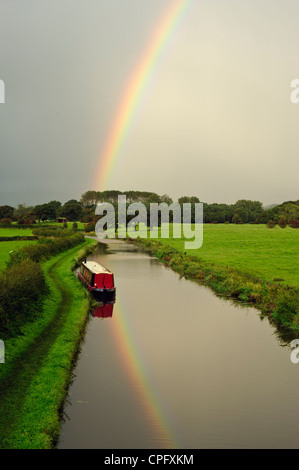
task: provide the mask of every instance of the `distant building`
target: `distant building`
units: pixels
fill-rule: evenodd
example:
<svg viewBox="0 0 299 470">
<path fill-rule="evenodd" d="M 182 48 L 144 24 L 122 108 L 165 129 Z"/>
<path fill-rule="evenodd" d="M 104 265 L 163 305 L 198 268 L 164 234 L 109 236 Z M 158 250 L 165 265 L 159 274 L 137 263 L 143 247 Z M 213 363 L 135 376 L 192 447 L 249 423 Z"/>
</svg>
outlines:
<svg viewBox="0 0 299 470">
<path fill-rule="evenodd" d="M 57 222 L 60 223 L 66 223 L 67 221 L 68 220 L 64 217 L 59 217 L 58 219 L 57 217 Z"/>
</svg>

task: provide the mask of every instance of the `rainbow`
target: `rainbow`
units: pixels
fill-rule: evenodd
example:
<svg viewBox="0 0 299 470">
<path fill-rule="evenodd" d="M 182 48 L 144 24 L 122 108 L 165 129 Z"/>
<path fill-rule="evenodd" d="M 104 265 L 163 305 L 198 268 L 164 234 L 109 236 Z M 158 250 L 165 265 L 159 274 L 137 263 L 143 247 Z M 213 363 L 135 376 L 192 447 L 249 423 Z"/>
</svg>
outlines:
<svg viewBox="0 0 299 470">
<path fill-rule="evenodd" d="M 115 311 L 113 318 L 115 323 L 112 329 L 112 334 L 120 357 L 123 362 L 126 371 L 131 382 L 134 383 L 134 388 L 143 413 L 152 430 L 154 436 L 160 448 L 168 448 L 172 449 L 180 447 L 176 442 L 165 414 L 165 410 L 162 409 L 157 390 L 150 375 L 147 370 L 146 366 L 142 360 L 139 348 L 137 346 L 127 320 L 127 316 L 123 313 L 124 309 L 119 299 L 115 305 Z"/>
<path fill-rule="evenodd" d="M 105 190 L 114 167 L 125 138 L 128 133 L 135 115 L 142 100 L 142 97 L 149 83 L 159 58 L 164 50 L 170 38 L 176 29 L 178 24 L 184 15 L 187 9 L 194 0 L 172 0 L 164 15 L 156 27 L 149 41 L 126 86 L 121 100 L 111 126 L 99 160 L 99 165 L 95 173 L 95 178 L 94 187 L 98 190 Z"/>
</svg>

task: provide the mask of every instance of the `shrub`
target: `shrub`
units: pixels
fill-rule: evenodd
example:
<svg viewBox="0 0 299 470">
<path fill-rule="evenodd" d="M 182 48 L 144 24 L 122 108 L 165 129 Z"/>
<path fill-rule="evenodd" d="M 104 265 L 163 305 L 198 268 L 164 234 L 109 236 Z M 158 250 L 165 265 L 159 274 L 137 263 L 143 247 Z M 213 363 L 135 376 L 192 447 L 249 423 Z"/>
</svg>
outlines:
<svg viewBox="0 0 299 470">
<path fill-rule="evenodd" d="M 93 222 L 91 222 L 85 225 L 85 232 L 90 232 L 95 231 L 95 223 Z"/>
<path fill-rule="evenodd" d="M 292 218 L 289 222 L 289 225 L 293 228 L 299 228 L 299 220 L 293 219 Z"/>
<path fill-rule="evenodd" d="M 46 284 L 45 277 L 40 265 L 29 259 L 25 259 L 19 263 L 12 266 L 0 274 L 0 283 L 1 287 L 0 298 L 0 337 L 3 339 L 20 333 L 23 324 L 36 318 L 40 311 L 40 302 L 42 298 L 48 291 Z"/>
<path fill-rule="evenodd" d="M 1 220 L 0 218 L 0 223 L 1 225 L 5 225 L 7 226 L 11 225 L 12 221 L 12 219 L 8 218 L 2 218 Z"/>
<path fill-rule="evenodd" d="M 64 237 L 73 236 L 74 234 L 73 230 L 67 229 L 65 229 L 61 227 L 38 227 L 33 229 L 32 233 L 35 235 L 39 237 L 46 237 L 57 238 Z"/>
<path fill-rule="evenodd" d="M 281 216 L 278 222 L 278 223 L 281 228 L 285 228 L 287 225 L 287 221 L 285 216 Z"/>
<path fill-rule="evenodd" d="M 267 225 L 266 223 L 267 227 L 268 228 L 274 228 L 276 225 L 276 221 L 272 220 L 268 220 Z"/>
</svg>

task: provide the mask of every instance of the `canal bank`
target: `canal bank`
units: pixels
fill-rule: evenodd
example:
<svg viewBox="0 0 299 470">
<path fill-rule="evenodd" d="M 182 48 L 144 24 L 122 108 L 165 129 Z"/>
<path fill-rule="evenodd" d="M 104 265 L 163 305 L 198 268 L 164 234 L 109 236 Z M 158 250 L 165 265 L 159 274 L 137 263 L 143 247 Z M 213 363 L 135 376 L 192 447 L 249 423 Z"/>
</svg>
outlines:
<svg viewBox="0 0 299 470">
<path fill-rule="evenodd" d="M 133 241 L 146 252 L 155 257 L 161 262 L 175 271 L 181 276 L 212 288 L 215 293 L 220 296 L 228 299 L 232 299 L 245 305 L 251 305 L 258 309 L 262 314 L 267 316 L 270 322 L 278 328 L 281 336 L 288 342 L 299 335 L 299 289 L 294 287 L 281 285 L 277 283 L 270 282 L 256 275 L 243 272 L 229 266 L 223 266 L 216 263 L 209 263 L 188 252 L 182 253 L 173 248 L 158 241 L 143 239 L 137 239 Z"/>
<path fill-rule="evenodd" d="M 59 433 L 59 413 L 65 397 L 70 380 L 74 359 L 81 341 L 87 317 L 90 301 L 84 289 L 74 275 L 73 270 L 75 264 L 81 257 L 90 252 L 95 242 L 89 240 L 83 245 L 73 248 L 54 257 L 42 264 L 50 291 L 41 307 L 42 313 L 36 321 L 28 324 L 20 337 L 14 338 L 6 342 L 6 363 L 1 365 L 6 375 L 1 381 L 0 426 L 1 439 L 0 444 L 1 448 L 27 449 L 52 448 Z"/>
</svg>

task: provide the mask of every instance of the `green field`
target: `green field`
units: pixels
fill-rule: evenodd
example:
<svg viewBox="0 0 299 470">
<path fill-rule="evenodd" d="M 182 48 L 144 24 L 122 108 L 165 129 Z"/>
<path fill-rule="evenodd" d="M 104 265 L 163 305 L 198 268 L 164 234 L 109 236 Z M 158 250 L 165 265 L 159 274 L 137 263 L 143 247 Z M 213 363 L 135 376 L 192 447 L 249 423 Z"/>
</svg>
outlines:
<svg viewBox="0 0 299 470">
<path fill-rule="evenodd" d="M 272 282 L 278 282 L 283 285 L 287 285 L 299 287 L 299 230 L 288 227 L 282 229 L 278 226 L 273 229 L 269 229 L 264 225 L 207 224 L 204 224 L 203 235 L 203 244 L 201 248 L 196 250 L 186 250 L 184 246 L 184 239 L 158 239 L 162 244 L 171 246 L 181 253 L 198 257 L 206 262 L 218 265 L 223 265 L 235 268 L 244 273 L 252 274 Z"/>
<path fill-rule="evenodd" d="M 16 251 L 22 248 L 26 245 L 34 243 L 37 243 L 34 241 L 27 241 L 18 240 L 16 241 L 6 241 L 0 242 L 0 271 L 1 271 L 6 268 L 6 263 L 8 262 L 10 257 L 9 252 L 12 251 Z"/>
<path fill-rule="evenodd" d="M 4 237 L 27 236 L 31 236 L 32 234 L 32 229 L 30 228 L 0 228 L 0 237 Z"/>
<path fill-rule="evenodd" d="M 13 221 L 9 228 L 0 228 L 0 232 L 2 230 L 18 230 L 21 232 L 20 235 L 24 232 L 28 231 L 32 232 L 32 228 L 24 228 L 24 229 L 19 227 L 13 228 L 19 223 Z M 62 227 L 63 229 L 63 223 L 44 221 L 46 222 L 41 222 L 41 224 L 36 223 L 33 227 L 53 226 L 54 227 Z M 77 221 L 79 231 L 84 229 L 86 224 L 82 222 Z M 72 226 L 74 222 L 70 221 L 67 222 L 68 228 L 72 228 Z M 23 226 L 26 227 L 26 225 Z"/>
<path fill-rule="evenodd" d="M 44 225 L 56 227 L 61 227 L 62 229 L 64 225 L 63 223 L 51 222 L 45 222 Z M 78 228 L 79 230 L 83 230 L 84 229 L 86 224 L 82 222 L 77 221 Z M 72 228 L 72 226 L 74 222 L 69 221 L 67 222 L 68 228 Z M 44 224 L 39 225 L 42 227 L 43 225 Z M 38 227 L 38 225 L 35 226 Z"/>
</svg>

